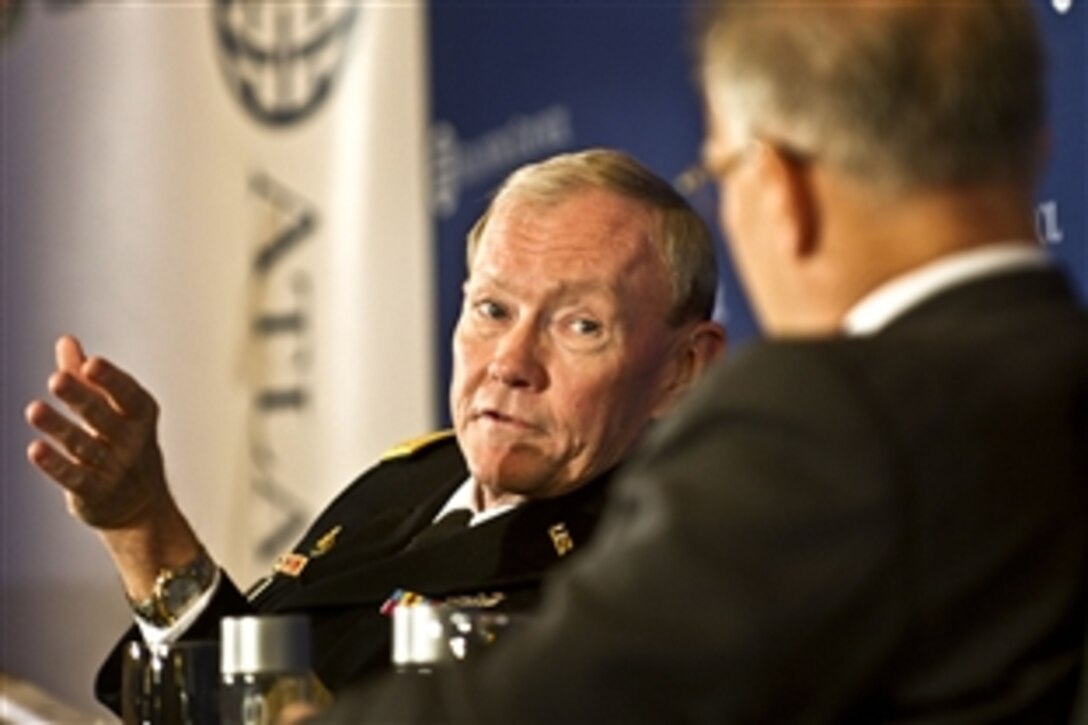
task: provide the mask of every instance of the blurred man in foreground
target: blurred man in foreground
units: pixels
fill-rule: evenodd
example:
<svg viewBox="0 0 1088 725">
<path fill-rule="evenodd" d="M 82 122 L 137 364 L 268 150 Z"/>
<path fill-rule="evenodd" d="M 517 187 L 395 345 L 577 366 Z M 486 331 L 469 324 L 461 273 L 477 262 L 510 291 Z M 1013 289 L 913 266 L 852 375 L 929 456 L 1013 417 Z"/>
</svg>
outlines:
<svg viewBox="0 0 1088 725">
<path fill-rule="evenodd" d="M 320 517 L 299 544 L 246 598 L 216 566 L 170 495 L 156 438 L 157 402 L 128 375 L 102 358 L 86 358 L 75 338 L 63 337 L 57 344 L 57 368 L 48 387 L 79 418 L 73 421 L 42 400 L 28 405 L 27 420 L 45 436 L 28 447 L 29 460 L 64 488 L 72 514 L 97 530 L 120 573 L 144 636 L 149 639 L 215 638 L 221 616 L 248 613 L 304 612 L 313 620 L 316 675 L 333 690 L 362 673 L 388 665 L 389 623 L 378 610 L 398 587 L 438 599 L 466 597 L 502 608 L 532 607 L 544 572 L 572 551 L 579 552 L 596 525 L 611 473 L 647 427 L 673 405 L 723 349 L 724 333 L 710 318 L 716 286 L 714 253 L 707 228 L 672 188 L 626 155 L 602 150 L 562 155 L 512 174 L 470 234 L 464 304 L 453 340 L 454 360 L 450 404 L 457 435 L 430 437 L 398 450 L 356 480 Z M 120 645 L 99 675 L 98 694 L 108 704 L 117 707 Z"/>
<path fill-rule="evenodd" d="M 1032 189 L 1043 147 L 1042 53 L 1029 5 L 1019 2 L 787 3 L 720 2 L 702 27 L 700 72 L 710 119 L 704 166 L 725 191 L 719 206 L 733 256 L 770 339 L 730 358 L 652 438 L 646 452 L 623 474 L 593 547 L 549 583 L 538 620 L 477 662 L 456 666 L 436 678 L 392 681 L 342 697 L 328 717 L 353 721 L 578 722 L 1065 722 L 1080 672 L 1088 597 L 1088 319 L 1065 278 L 1033 241 Z"/>
</svg>

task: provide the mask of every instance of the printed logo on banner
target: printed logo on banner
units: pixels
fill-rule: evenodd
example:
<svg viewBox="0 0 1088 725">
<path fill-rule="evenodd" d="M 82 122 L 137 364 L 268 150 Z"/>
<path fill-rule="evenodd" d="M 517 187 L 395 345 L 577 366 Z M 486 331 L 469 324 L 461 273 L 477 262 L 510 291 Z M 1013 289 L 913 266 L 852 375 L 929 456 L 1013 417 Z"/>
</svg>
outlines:
<svg viewBox="0 0 1088 725">
<path fill-rule="evenodd" d="M 570 109 L 564 105 L 553 105 L 533 114 L 514 116 L 501 126 L 472 139 L 460 140 L 456 127 L 452 123 L 441 121 L 435 123 L 431 132 L 433 182 L 432 195 L 436 215 L 441 219 L 452 217 L 458 210 L 462 189 L 501 175 L 527 162 L 569 147 L 573 143 L 574 135 Z"/>
<path fill-rule="evenodd" d="M 281 127 L 299 123 L 315 113 L 329 97 L 348 56 L 350 34 L 360 11 L 355 3 L 345 3 L 340 0 L 313 0 L 303 3 L 284 3 L 277 0 L 216 0 L 213 12 L 221 65 L 229 87 L 251 117 L 268 126 Z"/>
<path fill-rule="evenodd" d="M 313 315 L 313 275 L 297 253 L 317 230 L 318 214 L 313 204 L 268 174 L 258 173 L 251 178 L 249 189 L 262 226 L 251 272 L 250 287 L 251 328 L 247 346 L 251 366 L 245 378 L 254 387 L 248 419 L 252 493 L 276 512 L 277 524 L 262 532 L 256 548 L 258 557 L 269 557 L 285 549 L 300 533 L 311 515 L 305 503 L 292 491 L 282 454 L 283 446 L 296 436 L 299 417 L 311 404 L 313 342 L 310 322 Z"/>
</svg>

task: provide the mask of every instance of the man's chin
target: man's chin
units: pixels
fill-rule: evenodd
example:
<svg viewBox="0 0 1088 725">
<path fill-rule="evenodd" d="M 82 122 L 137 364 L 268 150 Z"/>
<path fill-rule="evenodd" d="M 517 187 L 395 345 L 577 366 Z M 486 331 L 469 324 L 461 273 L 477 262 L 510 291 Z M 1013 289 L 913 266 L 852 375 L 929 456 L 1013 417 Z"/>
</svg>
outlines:
<svg viewBox="0 0 1088 725">
<path fill-rule="evenodd" d="M 517 452 L 499 457 L 484 455 L 469 458 L 469 468 L 478 484 L 488 489 L 496 496 L 506 494 L 522 496 L 531 496 L 543 494 L 556 473 L 556 468 L 537 455 L 532 455 L 526 452 Z"/>
<path fill-rule="evenodd" d="M 551 477 L 544 471 L 538 469 L 508 468 L 498 471 L 487 469 L 473 473 L 474 477 L 478 484 L 487 488 L 495 495 L 513 495 L 533 497 L 543 494 Z"/>
</svg>

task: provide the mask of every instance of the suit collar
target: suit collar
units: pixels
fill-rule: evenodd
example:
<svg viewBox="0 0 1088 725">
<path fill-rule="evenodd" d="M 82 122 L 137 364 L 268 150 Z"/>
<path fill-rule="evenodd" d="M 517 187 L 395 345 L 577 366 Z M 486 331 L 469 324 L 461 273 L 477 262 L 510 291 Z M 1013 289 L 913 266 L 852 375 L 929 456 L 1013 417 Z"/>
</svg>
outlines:
<svg viewBox="0 0 1088 725">
<path fill-rule="evenodd" d="M 1038 246 L 1017 242 L 994 244 L 945 256 L 882 284 L 853 306 L 844 318 L 843 325 L 846 334 L 853 336 L 874 334 L 925 301 L 958 286 L 998 275 L 1046 268 L 1050 263 L 1048 256 Z"/>
<path fill-rule="evenodd" d="M 989 276 L 947 289 L 925 300 L 891 322 L 879 335 L 905 333 L 925 329 L 938 329 L 955 339 L 969 330 L 989 323 L 998 324 L 1017 314 L 1030 314 L 1039 308 L 1055 305 L 1074 310 L 1078 308 L 1077 298 L 1066 275 L 1057 267 L 1049 266 L 1038 269 L 1031 269 Z"/>
</svg>

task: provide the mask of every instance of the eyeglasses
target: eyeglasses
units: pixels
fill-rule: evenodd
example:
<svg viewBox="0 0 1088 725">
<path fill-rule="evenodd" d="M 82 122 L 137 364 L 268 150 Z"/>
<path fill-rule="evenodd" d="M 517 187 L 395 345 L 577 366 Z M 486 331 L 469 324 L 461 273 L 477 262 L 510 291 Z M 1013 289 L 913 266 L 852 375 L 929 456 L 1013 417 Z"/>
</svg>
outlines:
<svg viewBox="0 0 1088 725">
<path fill-rule="evenodd" d="M 758 137 L 752 137 L 737 149 L 714 161 L 702 161 L 687 168 L 674 179 L 674 186 L 677 191 L 689 199 L 716 183 L 721 183 L 731 174 L 748 158 L 751 151 L 761 145 L 775 150 L 792 164 L 801 165 L 811 163 L 815 158 L 812 153 L 799 150 L 787 144 Z"/>
<path fill-rule="evenodd" d="M 723 180 L 740 166 L 748 154 L 760 141 L 756 139 L 751 139 L 740 147 L 719 160 L 710 162 L 704 161 L 699 162 L 687 168 L 674 179 L 674 186 L 680 194 L 690 198 L 715 183 Z"/>
</svg>

